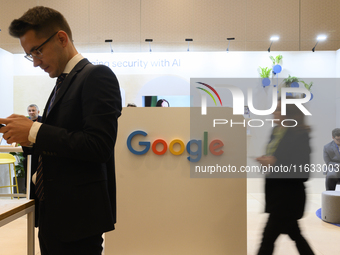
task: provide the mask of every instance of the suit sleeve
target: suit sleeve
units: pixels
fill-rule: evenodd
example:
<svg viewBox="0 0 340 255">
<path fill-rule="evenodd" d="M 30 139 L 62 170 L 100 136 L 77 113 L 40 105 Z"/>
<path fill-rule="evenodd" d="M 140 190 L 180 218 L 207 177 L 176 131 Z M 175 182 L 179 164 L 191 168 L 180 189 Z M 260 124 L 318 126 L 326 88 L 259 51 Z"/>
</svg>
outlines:
<svg viewBox="0 0 340 255">
<path fill-rule="evenodd" d="M 75 119 L 76 124 L 68 123 L 58 126 L 58 121 L 55 125 L 43 124 L 38 132 L 35 147 L 36 152 L 49 156 L 54 156 L 70 158 L 78 160 L 102 162 L 106 162 L 112 155 L 116 139 L 117 131 L 117 120 L 121 113 L 121 99 L 118 81 L 116 77 L 110 69 L 105 66 L 95 66 L 87 71 L 85 77 L 81 79 L 80 84 L 71 84 L 71 86 L 78 86 L 74 93 L 77 101 L 77 110 L 71 107 L 66 108 L 67 102 L 60 104 L 64 107 L 59 108 L 59 115 L 68 116 L 67 122 L 72 122 L 70 117 L 72 112 L 76 111 L 77 121 Z"/>
</svg>

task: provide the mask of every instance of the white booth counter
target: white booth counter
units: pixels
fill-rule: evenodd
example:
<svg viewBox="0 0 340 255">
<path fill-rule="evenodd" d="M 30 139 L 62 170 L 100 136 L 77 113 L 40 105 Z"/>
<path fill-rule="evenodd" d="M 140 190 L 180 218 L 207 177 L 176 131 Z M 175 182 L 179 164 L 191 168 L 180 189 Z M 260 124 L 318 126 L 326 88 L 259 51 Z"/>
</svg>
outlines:
<svg viewBox="0 0 340 255">
<path fill-rule="evenodd" d="M 105 239 L 105 253 L 127 255 L 138 254 L 157 255 L 176 254 L 180 255 L 233 254 L 246 254 L 247 245 L 246 234 L 246 178 L 207 178 L 203 175 L 197 178 L 190 178 L 190 168 L 194 169 L 193 163 L 188 160 L 188 156 L 197 157 L 189 154 L 186 147 L 189 140 L 202 140 L 202 152 L 201 159 L 195 165 L 203 165 L 209 162 L 208 157 L 216 163 L 222 164 L 228 162 L 233 165 L 238 165 L 246 164 L 246 129 L 242 128 L 230 130 L 221 129 L 216 133 L 211 124 L 206 118 L 199 126 L 190 122 L 190 108 L 168 108 L 154 107 L 148 108 L 130 107 L 123 108 L 122 115 L 119 119 L 119 128 L 115 151 L 117 187 L 117 221 L 115 230 L 106 234 Z M 204 154 L 204 132 L 207 132 L 208 145 L 214 140 L 218 139 L 224 142 L 223 148 L 224 153 L 220 156 L 213 155 L 209 149 Z M 135 131 L 143 131 L 146 135 L 136 134 L 129 143 L 128 138 Z M 232 113 L 226 108 L 220 108 L 225 118 Z M 129 150 L 129 146 L 137 152 L 147 151 L 139 156 Z M 197 151 L 197 144 L 192 146 L 192 151 Z M 148 142 L 151 147 L 146 151 Z M 167 147 L 164 153 L 164 142 Z M 162 155 L 157 155 L 155 151 Z"/>
</svg>

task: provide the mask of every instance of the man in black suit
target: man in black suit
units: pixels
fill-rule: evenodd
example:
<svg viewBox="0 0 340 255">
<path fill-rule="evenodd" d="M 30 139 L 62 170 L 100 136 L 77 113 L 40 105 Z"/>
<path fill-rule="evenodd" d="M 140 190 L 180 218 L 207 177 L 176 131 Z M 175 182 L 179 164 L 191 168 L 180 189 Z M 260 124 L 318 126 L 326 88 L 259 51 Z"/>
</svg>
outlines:
<svg viewBox="0 0 340 255">
<path fill-rule="evenodd" d="M 47 102 L 43 116 L 42 123 L 33 122 L 24 116 L 12 115 L 5 119 L 0 119 L 0 123 L 5 124 L 0 130 L 8 143 L 17 142 L 24 146 L 33 145 L 34 156 L 38 154 L 35 191 L 36 211 L 39 215 L 38 221 L 41 255 L 102 254 L 102 233 L 113 230 L 116 219 L 116 196 L 114 158 L 114 149 L 117 132 L 117 119 L 121 113 L 121 98 L 118 82 L 113 72 L 107 66 L 95 66 L 85 59 L 78 53 L 73 44 L 71 31 L 64 17 L 58 12 L 52 9 L 44 7 L 36 7 L 29 10 L 20 18 L 13 21 L 10 27 L 10 34 L 19 39 L 28 59 L 33 62 L 34 67 L 39 67 L 49 74 L 51 78 L 58 77 L 58 82 Z"/>
<path fill-rule="evenodd" d="M 30 119 L 35 122 L 36 121 L 41 122 L 42 120 L 42 116 L 39 115 L 40 112 L 38 106 L 35 104 L 31 104 L 27 107 L 27 111 L 29 115 L 29 119 Z"/>
<path fill-rule="evenodd" d="M 325 172 L 326 176 L 326 190 L 335 190 L 336 188 L 337 183 L 340 182 L 340 172 L 339 174 L 340 166 L 340 153 L 339 149 L 340 145 L 340 128 L 335 128 L 332 132 L 332 141 L 324 146 L 323 153 L 323 157 L 327 168 Z"/>
</svg>

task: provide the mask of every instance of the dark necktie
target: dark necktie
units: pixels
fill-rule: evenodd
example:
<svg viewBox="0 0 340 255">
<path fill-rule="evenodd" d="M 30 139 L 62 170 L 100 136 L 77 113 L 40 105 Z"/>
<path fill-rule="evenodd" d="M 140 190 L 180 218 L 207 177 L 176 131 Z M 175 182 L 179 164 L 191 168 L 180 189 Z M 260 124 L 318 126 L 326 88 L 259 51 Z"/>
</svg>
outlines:
<svg viewBox="0 0 340 255">
<path fill-rule="evenodd" d="M 40 201 L 44 199 L 43 179 L 43 173 L 42 158 L 43 157 L 39 156 L 37 171 L 35 189 L 35 193 L 38 198 Z M 63 73 L 58 78 L 54 89 L 54 93 L 52 97 L 47 111 L 47 115 L 46 116 L 48 115 L 54 102 L 58 92 L 67 74 Z"/>
<path fill-rule="evenodd" d="M 55 84 L 54 92 L 52 97 L 47 111 L 47 115 L 46 116 L 48 115 L 51 109 L 57 95 L 65 78 L 67 75 L 66 73 L 62 73 L 57 79 L 56 86 Z"/>
</svg>

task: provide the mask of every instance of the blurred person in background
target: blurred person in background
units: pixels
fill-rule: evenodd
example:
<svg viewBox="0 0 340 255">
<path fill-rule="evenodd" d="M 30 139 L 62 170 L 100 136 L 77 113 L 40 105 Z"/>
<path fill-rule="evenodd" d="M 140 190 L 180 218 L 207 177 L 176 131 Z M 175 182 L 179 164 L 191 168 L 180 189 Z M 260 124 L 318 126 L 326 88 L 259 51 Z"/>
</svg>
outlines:
<svg viewBox="0 0 340 255">
<path fill-rule="evenodd" d="M 306 198 L 304 182 L 308 180 L 309 176 L 309 172 L 285 172 L 280 170 L 271 172 L 266 175 L 265 184 L 265 212 L 270 213 L 265 227 L 263 233 L 262 241 L 257 255 L 264 255 L 273 254 L 274 248 L 274 243 L 280 234 L 288 234 L 290 238 L 294 241 L 300 254 L 307 255 L 313 255 L 314 253 L 305 239 L 302 235 L 297 221 L 303 216 Z M 300 165 L 305 166 L 310 164 L 310 155 L 311 151 L 309 143 L 309 136 L 310 128 L 304 124 L 304 115 L 296 105 L 292 104 L 286 105 L 286 116 L 281 116 L 281 100 L 279 99 L 277 108 L 274 113 L 274 117 L 277 125 L 273 130 L 269 142 L 267 146 L 265 155 L 257 158 L 257 161 L 266 167 L 286 167 L 295 166 L 298 171 Z M 281 124 L 284 119 L 288 119 L 284 122 L 284 126 Z M 292 118 L 295 121 L 287 121 Z M 295 127 L 285 127 L 285 126 L 293 126 Z"/>
<path fill-rule="evenodd" d="M 30 104 L 27 108 L 28 116 L 29 114 L 29 119 L 33 121 L 33 122 L 37 121 L 38 122 L 42 122 L 42 116 L 39 115 L 40 112 L 38 106 L 35 104 Z"/>
</svg>

